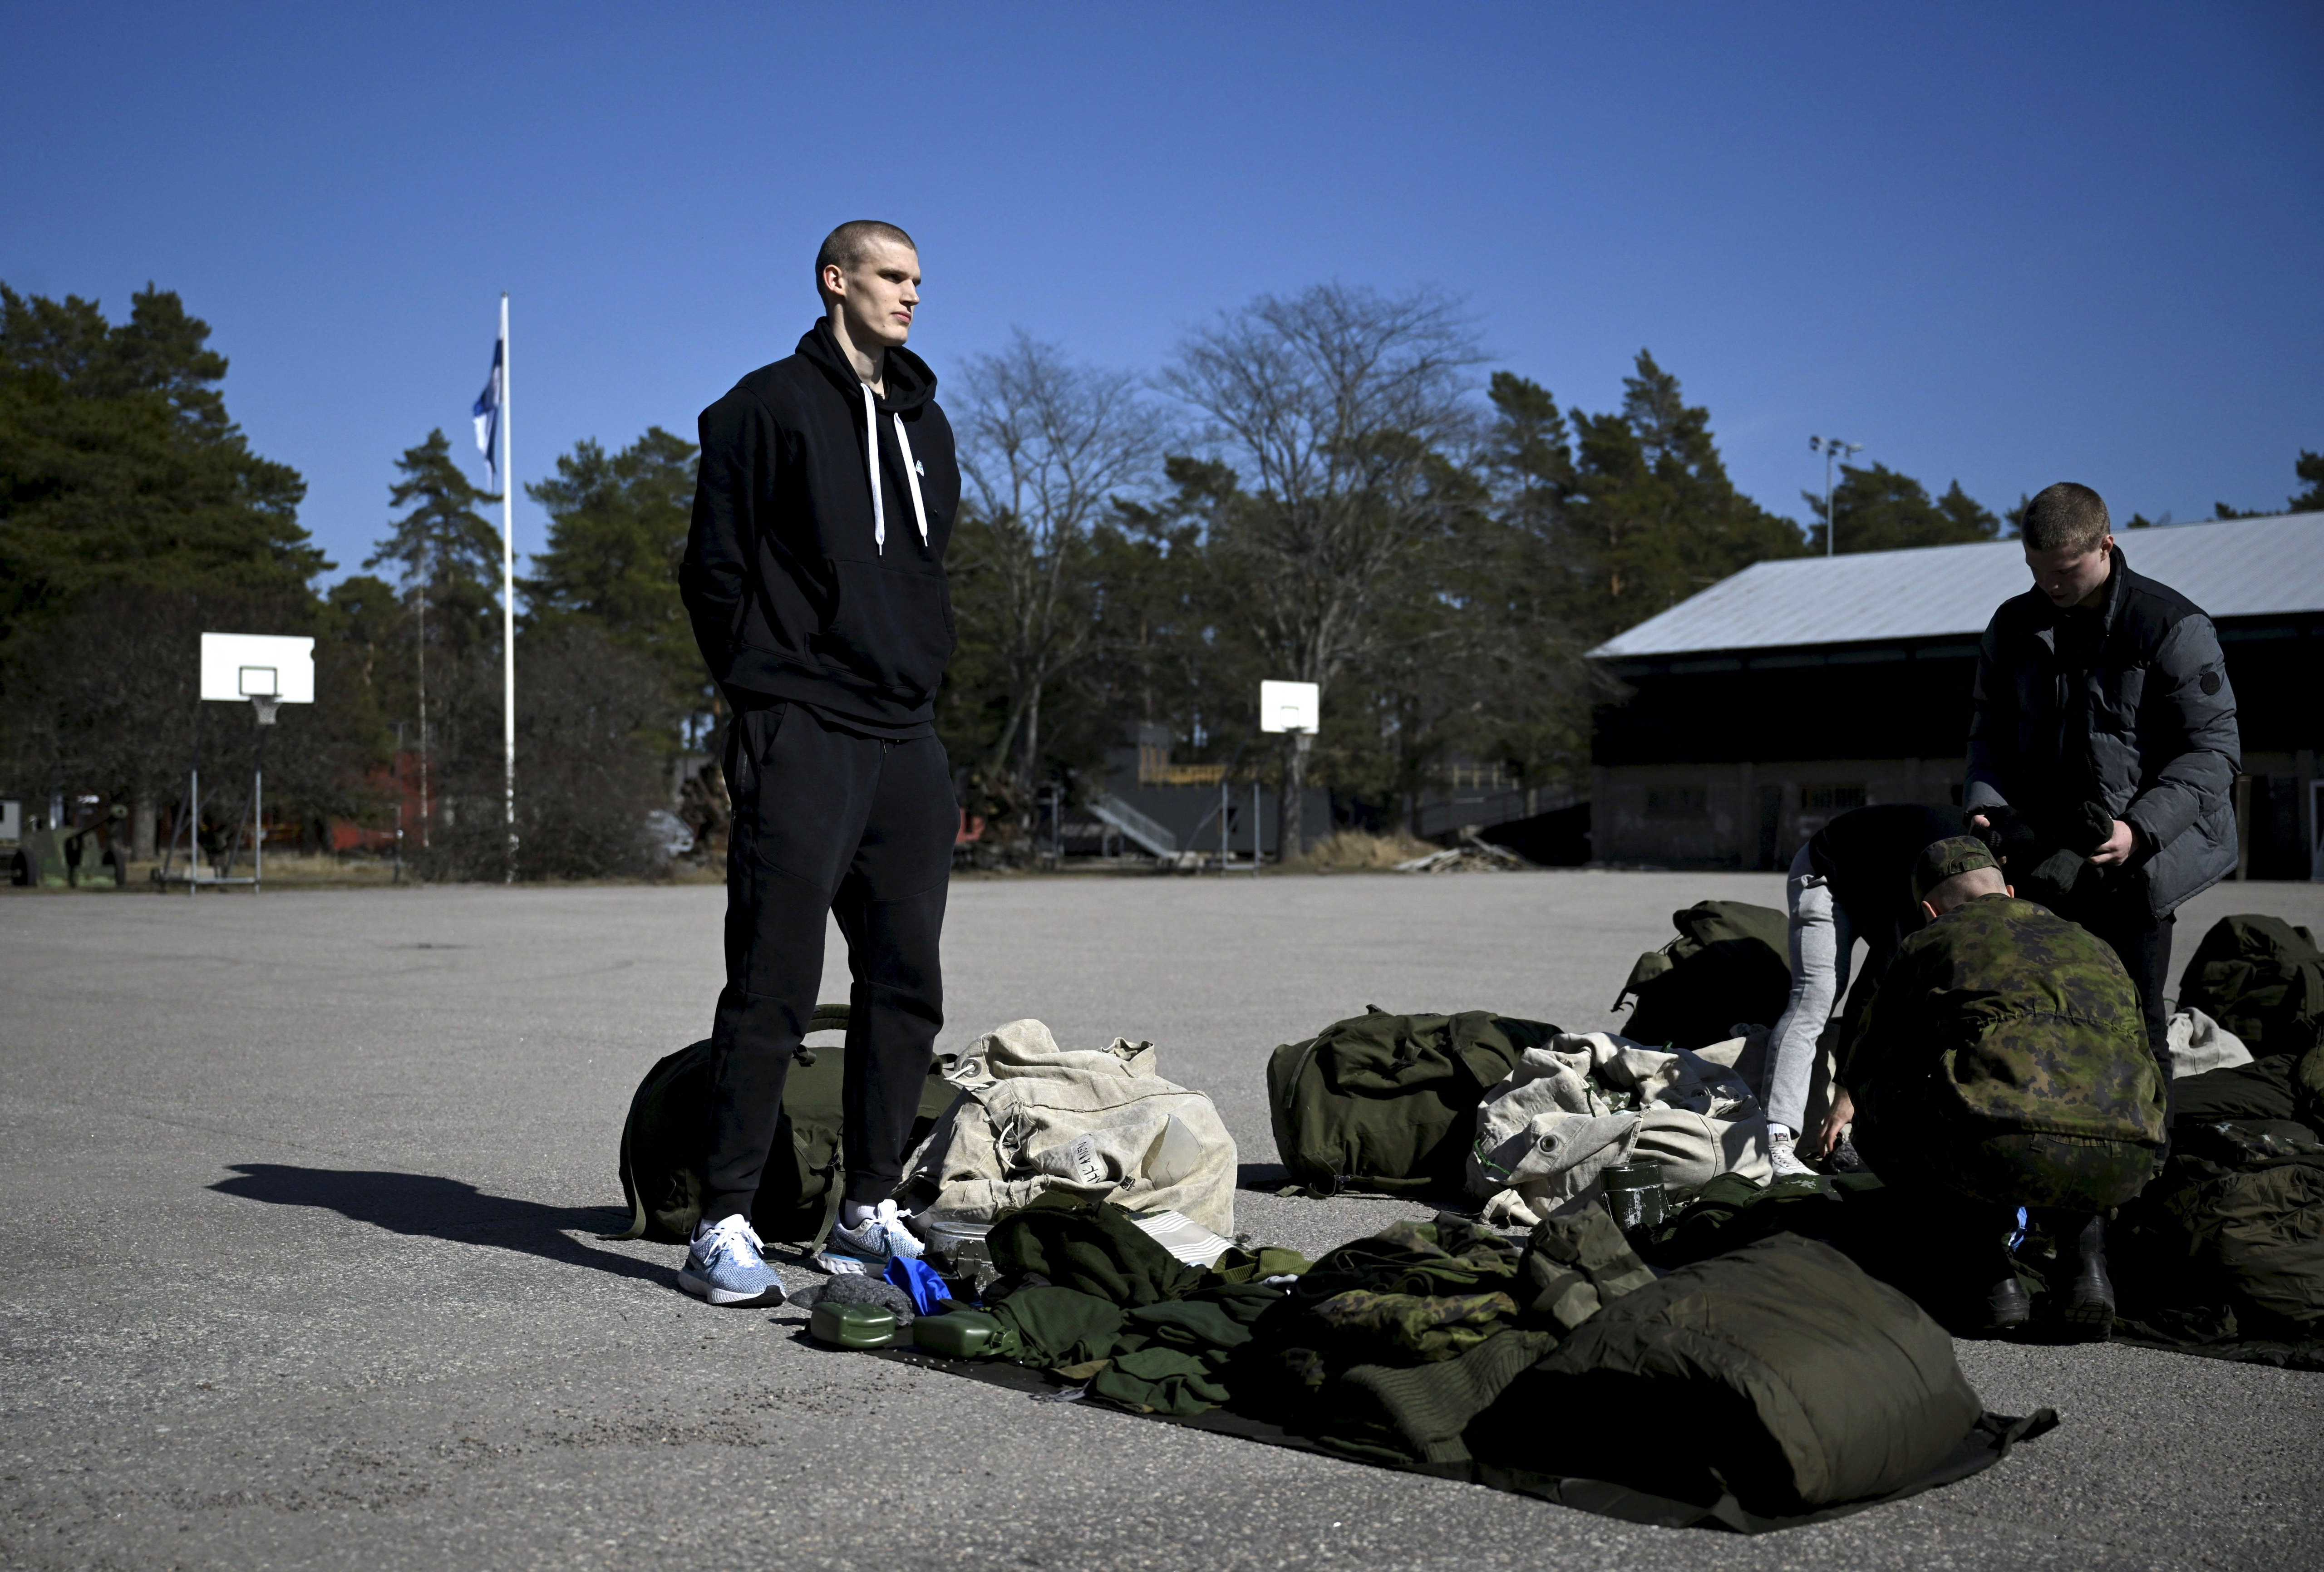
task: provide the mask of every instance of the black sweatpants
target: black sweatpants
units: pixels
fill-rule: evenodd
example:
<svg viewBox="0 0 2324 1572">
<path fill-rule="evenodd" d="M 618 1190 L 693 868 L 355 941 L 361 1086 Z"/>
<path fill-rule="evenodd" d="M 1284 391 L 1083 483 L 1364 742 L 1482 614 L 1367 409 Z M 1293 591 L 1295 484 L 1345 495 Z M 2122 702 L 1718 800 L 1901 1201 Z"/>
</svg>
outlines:
<svg viewBox="0 0 2324 1572">
<path fill-rule="evenodd" d="M 2140 902 L 2122 902 L 2063 914 L 2080 924 L 2115 951 L 2138 990 L 2151 1048 L 2167 1083 L 2171 1074 L 2171 1053 L 2168 1042 L 2166 998 L 2176 915 L 2153 918 Z"/>
<path fill-rule="evenodd" d="M 741 711 L 731 724 L 724 761 L 733 809 L 724 940 L 727 977 L 714 1021 L 711 1107 L 703 1218 L 749 1213 L 779 1123 L 784 1079 L 816 1002 L 824 960 L 826 913 L 835 916 L 848 947 L 852 982 L 844 1086 L 845 1200 L 871 1204 L 889 1195 L 897 1183 L 942 1016 L 939 942 L 958 819 L 945 749 L 935 737 L 890 742 L 849 732 L 792 703 Z"/>
</svg>

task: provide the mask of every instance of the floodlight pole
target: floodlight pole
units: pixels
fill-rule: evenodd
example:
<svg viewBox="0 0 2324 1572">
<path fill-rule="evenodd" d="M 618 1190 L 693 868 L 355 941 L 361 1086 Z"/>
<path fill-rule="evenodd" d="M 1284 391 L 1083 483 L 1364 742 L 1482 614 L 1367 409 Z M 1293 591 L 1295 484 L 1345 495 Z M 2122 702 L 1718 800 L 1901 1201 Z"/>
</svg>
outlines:
<svg viewBox="0 0 2324 1572">
<path fill-rule="evenodd" d="M 503 520 L 503 699 L 504 796 L 508 850 L 506 882 L 513 882 L 517 845 L 514 793 L 516 731 L 513 611 L 513 496 L 509 297 L 505 291 L 501 296 L 501 342 L 502 354 L 499 420 L 502 441 L 501 471 Z"/>
<path fill-rule="evenodd" d="M 1811 436 L 1811 452 L 1821 451 L 1826 465 L 1826 500 L 1827 556 L 1836 556 L 1836 518 L 1834 510 L 1833 465 L 1836 456 L 1861 452 L 1865 445 L 1836 439 L 1825 439 Z"/>
</svg>

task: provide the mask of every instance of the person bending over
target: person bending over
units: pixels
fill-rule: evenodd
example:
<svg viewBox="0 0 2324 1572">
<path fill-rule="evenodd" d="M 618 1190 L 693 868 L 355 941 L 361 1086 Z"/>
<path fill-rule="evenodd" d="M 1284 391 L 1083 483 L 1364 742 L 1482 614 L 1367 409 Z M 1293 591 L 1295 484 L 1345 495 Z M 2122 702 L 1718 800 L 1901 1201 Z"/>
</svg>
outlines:
<svg viewBox="0 0 2324 1572">
<path fill-rule="evenodd" d="M 1839 815 L 1810 839 L 1793 860 L 1786 887 L 1793 986 L 1787 1008 L 1771 1035 L 1765 1099 L 1770 1122 L 1773 1166 L 1776 1178 L 1811 1172 L 1795 1153 L 1795 1138 L 1806 1135 L 1809 1156 L 1821 1156 L 1830 1148 L 1824 1131 L 1808 1131 L 1805 1119 L 1823 1032 L 1843 994 L 1849 1002 L 1843 1033 L 1886 970 L 1904 938 L 1922 925 L 1922 908 L 1911 892 L 1911 871 L 1924 847 L 1961 832 L 1960 813 L 1916 804 L 1868 805 Z M 1853 944 L 1859 936 L 1867 942 L 1867 961 L 1852 989 L 1849 987 Z"/>
<path fill-rule="evenodd" d="M 2109 1332 L 2116 1301 L 2104 1259 L 2104 1213 L 2135 1195 L 2153 1172 L 2163 1138 L 2164 1106 L 2159 1070 L 2145 1043 L 2138 991 L 2114 951 L 2080 927 L 2013 895 L 1984 842 L 1964 835 L 1927 847 L 1914 866 L 1912 882 L 1927 924 L 1902 942 L 1847 1041 L 1834 1117 L 1854 1116 L 1856 1147 L 1884 1182 L 1922 1200 L 1967 1252 L 1992 1330 L 2021 1326 L 2030 1311 L 2004 1242 L 2017 1207 L 2031 1209 L 2074 1258 L 2064 1319 L 2089 1338 Z"/>
<path fill-rule="evenodd" d="M 1983 635 L 1975 681 L 1964 803 L 1973 825 L 1999 840 L 2014 883 L 2105 940 L 2138 986 L 2148 1043 L 2170 1085 L 2165 997 L 2176 906 L 2235 869 L 2238 850 L 2230 790 L 2241 763 L 2236 703 L 2211 619 L 2176 591 L 2131 571 L 2112 535 L 2105 502 L 2090 487 L 2060 482 L 2032 499 L 2020 530 L 2034 587 L 1999 606 Z M 2061 850 L 2066 878 L 2030 877 Z"/>
<path fill-rule="evenodd" d="M 680 582 L 697 643 L 732 712 L 722 756 L 733 807 L 724 938 L 726 979 L 715 1015 L 703 1212 L 679 1284 L 716 1305 L 779 1303 L 783 1292 L 750 1218 L 779 1126 L 786 1073 L 812 1015 L 822 974 L 826 913 L 838 920 L 852 974 L 844 1081 L 844 1195 L 817 1264 L 835 1273 L 875 1272 L 921 1249 L 890 1200 L 942 1018 L 939 942 L 958 818 L 945 752 L 933 731 L 933 700 L 955 641 L 944 559 L 961 492 L 954 441 L 927 364 L 904 348 L 919 298 L 920 263 L 911 237 L 890 224 L 856 220 L 833 231 L 815 261 L 824 314 L 788 357 L 750 373 L 701 415 L 699 480 Z"/>
</svg>

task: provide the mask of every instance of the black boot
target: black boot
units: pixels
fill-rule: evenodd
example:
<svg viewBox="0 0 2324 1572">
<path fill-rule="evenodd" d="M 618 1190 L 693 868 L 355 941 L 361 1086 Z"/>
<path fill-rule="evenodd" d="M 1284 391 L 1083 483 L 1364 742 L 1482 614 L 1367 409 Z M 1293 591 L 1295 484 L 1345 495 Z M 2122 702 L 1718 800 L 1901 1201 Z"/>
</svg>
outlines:
<svg viewBox="0 0 2324 1572">
<path fill-rule="evenodd" d="M 2022 1327 L 2030 1317 L 2031 1310 L 2029 1300 L 2013 1267 L 2009 1274 L 1994 1284 L 1986 1296 L 1987 1321 L 1985 1330 L 1989 1334 L 2006 1333 Z"/>
<path fill-rule="evenodd" d="M 2069 1328 L 2074 1328 L 2084 1340 L 2105 1340 L 2110 1337 L 2116 1309 L 2116 1297 L 2104 1258 L 2104 1215 L 2088 1216 L 2074 1240 L 2073 1273 L 2063 1319 Z"/>
</svg>

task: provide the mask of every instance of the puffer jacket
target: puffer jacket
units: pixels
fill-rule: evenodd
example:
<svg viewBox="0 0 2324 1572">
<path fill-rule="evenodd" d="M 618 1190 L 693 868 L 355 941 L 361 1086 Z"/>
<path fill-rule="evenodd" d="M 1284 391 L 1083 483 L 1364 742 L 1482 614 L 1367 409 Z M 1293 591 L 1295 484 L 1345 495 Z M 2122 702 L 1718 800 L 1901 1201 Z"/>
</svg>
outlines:
<svg viewBox="0 0 2324 1572">
<path fill-rule="evenodd" d="M 2034 813 L 2099 801 L 2142 835 L 2128 871 L 2158 919 L 2233 870 L 2238 859 L 2230 788 L 2241 764 L 2236 705 L 2216 630 L 2208 615 L 2176 591 L 2131 571 L 2118 546 L 2099 616 L 2086 637 L 2035 588 L 2002 603 L 1983 635 L 1976 678 L 1964 807 L 1969 813 L 2001 804 Z"/>
</svg>

